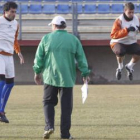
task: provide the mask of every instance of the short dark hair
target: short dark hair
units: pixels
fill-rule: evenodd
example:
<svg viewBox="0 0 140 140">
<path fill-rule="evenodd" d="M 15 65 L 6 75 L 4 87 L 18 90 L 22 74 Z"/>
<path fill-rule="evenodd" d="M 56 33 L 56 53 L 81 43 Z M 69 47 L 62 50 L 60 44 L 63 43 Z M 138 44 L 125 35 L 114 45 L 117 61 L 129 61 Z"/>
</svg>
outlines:
<svg viewBox="0 0 140 140">
<path fill-rule="evenodd" d="M 135 8 L 134 4 L 131 2 L 129 2 L 125 4 L 124 9 L 134 10 Z"/>
<path fill-rule="evenodd" d="M 61 25 L 57 25 L 55 26 L 59 29 L 62 29 L 66 28 L 66 23 L 63 21 L 61 21 Z"/>
<path fill-rule="evenodd" d="M 3 6 L 3 11 L 9 11 L 11 8 L 16 9 L 18 8 L 18 6 L 15 2 L 11 1 L 6 2 Z"/>
</svg>

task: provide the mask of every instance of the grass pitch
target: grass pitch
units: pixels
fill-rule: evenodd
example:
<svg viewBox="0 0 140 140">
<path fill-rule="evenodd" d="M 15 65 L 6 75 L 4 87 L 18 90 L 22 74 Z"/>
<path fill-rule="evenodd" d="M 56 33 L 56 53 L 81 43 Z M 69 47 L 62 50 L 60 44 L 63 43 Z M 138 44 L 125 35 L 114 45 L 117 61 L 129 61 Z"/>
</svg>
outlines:
<svg viewBox="0 0 140 140">
<path fill-rule="evenodd" d="M 72 118 L 72 122 L 71 133 L 75 140 L 140 140 L 140 85 L 93 85 L 89 87 L 89 92 L 88 97 L 85 103 L 86 104 L 82 104 L 81 89 L 80 91 L 81 86 L 74 86 L 74 102 Z M 15 86 L 12 92 L 10 97 L 6 108 L 7 116 L 10 122 L 9 124 L 0 123 L 0 140 L 42 140 L 42 135 L 44 132 L 44 118 L 42 104 L 43 86 Z M 51 139 L 56 140 L 60 139 L 60 104 L 58 104 L 56 108 L 55 125 L 55 133 L 51 137 Z"/>
</svg>

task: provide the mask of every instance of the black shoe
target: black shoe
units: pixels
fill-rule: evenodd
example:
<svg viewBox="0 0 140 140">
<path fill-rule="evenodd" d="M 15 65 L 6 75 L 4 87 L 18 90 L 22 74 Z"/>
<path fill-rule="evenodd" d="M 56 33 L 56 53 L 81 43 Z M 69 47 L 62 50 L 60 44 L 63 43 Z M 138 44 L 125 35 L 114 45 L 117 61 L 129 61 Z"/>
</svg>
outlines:
<svg viewBox="0 0 140 140">
<path fill-rule="evenodd" d="M 61 136 L 61 139 L 75 139 L 71 136 L 67 137 L 69 138 L 62 138 Z"/>
<path fill-rule="evenodd" d="M 127 77 L 130 78 L 128 79 L 132 81 L 133 79 L 133 74 L 134 70 L 129 68 L 127 65 L 125 66 L 127 73 Z"/>
<path fill-rule="evenodd" d="M 121 74 L 122 76 L 121 71 L 121 69 L 116 69 L 116 76 L 117 80 L 120 80 L 121 78 Z"/>
<path fill-rule="evenodd" d="M 9 123 L 9 121 L 5 115 L 5 113 L 1 112 L 0 115 L 0 122 Z"/>
</svg>

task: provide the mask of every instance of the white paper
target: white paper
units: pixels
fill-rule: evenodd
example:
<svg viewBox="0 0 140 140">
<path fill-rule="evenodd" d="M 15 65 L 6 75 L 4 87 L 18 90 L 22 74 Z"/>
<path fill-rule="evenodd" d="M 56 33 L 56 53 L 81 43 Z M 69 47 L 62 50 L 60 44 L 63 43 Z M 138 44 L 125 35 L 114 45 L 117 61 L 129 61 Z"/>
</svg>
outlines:
<svg viewBox="0 0 140 140">
<path fill-rule="evenodd" d="M 87 82 L 85 83 L 84 84 L 81 88 L 82 94 L 82 104 L 83 102 L 83 105 L 86 100 L 88 92 L 88 83 Z"/>
</svg>

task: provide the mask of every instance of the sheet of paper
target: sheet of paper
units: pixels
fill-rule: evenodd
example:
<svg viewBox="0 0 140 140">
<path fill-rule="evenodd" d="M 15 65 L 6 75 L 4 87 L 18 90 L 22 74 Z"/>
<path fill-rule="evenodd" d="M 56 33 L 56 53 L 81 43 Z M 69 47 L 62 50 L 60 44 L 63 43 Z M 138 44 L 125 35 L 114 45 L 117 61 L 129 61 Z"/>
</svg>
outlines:
<svg viewBox="0 0 140 140">
<path fill-rule="evenodd" d="M 82 103 L 84 104 L 87 98 L 88 90 L 88 83 L 87 82 L 85 83 L 84 84 L 81 88 L 82 94 Z"/>
</svg>

